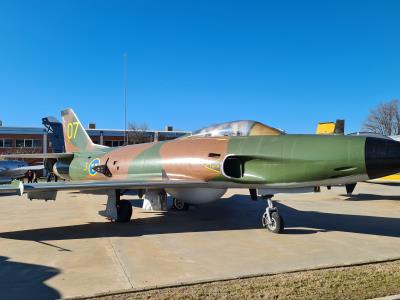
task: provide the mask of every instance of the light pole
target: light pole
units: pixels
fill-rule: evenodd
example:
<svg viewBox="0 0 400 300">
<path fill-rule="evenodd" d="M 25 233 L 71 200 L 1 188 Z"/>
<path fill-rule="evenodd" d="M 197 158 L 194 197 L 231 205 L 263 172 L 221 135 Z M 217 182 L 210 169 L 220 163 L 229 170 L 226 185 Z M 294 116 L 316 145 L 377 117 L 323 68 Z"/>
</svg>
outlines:
<svg viewBox="0 0 400 300">
<path fill-rule="evenodd" d="M 128 56 L 126 52 L 125 52 L 123 56 L 124 60 L 124 144 L 126 145 L 128 144 L 127 129 L 127 96 L 128 90 L 127 86 L 128 80 Z"/>
</svg>

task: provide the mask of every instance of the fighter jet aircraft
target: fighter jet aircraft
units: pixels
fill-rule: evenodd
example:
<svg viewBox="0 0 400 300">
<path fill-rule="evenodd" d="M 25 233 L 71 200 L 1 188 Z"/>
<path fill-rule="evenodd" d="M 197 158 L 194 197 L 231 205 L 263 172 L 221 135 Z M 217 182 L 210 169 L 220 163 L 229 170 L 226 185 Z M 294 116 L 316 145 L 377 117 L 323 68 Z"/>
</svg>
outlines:
<svg viewBox="0 0 400 300">
<path fill-rule="evenodd" d="M 45 167 L 42 165 L 35 165 L 29 166 L 26 162 L 17 160 L 2 160 L 4 161 L 0 161 L 0 184 L 2 184 L 11 183 L 13 179 L 18 179 L 24 177 L 26 173 L 30 170 L 34 171 L 37 170 L 41 170 Z"/>
<path fill-rule="evenodd" d="M 164 199 L 167 193 L 174 198 L 174 206 L 183 209 L 189 204 L 199 204 L 218 200 L 230 188 L 248 188 L 252 199 L 262 198 L 267 200 L 267 207 L 261 219 L 262 225 L 272 232 L 277 233 L 283 232 L 284 226 L 283 220 L 273 203 L 272 196 L 278 193 L 312 192 L 315 187 L 342 184 L 350 184 L 395 173 L 400 170 L 400 143 L 394 141 L 364 136 L 300 135 L 286 134 L 257 122 L 245 121 L 211 127 L 211 131 L 204 130 L 194 135 L 174 140 L 110 148 L 93 144 L 81 123 L 70 108 L 62 112 L 63 125 L 66 153 L 56 153 L 40 155 L 59 177 L 70 181 L 54 183 L 27 184 L 17 183 L 0 187 L 0 191 L 22 194 L 26 192 L 34 197 L 50 198 L 48 194 L 61 190 L 106 190 L 108 194 L 107 207 L 101 214 L 118 222 L 129 222 L 132 214 L 132 205 L 126 200 L 121 200 L 119 196 L 127 190 L 135 190 L 148 199 Z M 215 132 L 218 128 L 223 129 L 220 135 Z"/>
</svg>

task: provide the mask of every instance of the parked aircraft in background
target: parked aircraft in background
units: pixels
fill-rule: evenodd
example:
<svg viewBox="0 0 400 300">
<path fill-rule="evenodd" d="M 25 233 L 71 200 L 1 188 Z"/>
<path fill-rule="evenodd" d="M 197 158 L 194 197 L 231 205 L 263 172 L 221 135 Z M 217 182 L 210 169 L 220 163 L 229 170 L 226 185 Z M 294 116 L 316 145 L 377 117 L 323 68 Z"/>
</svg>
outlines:
<svg viewBox="0 0 400 300">
<path fill-rule="evenodd" d="M 59 190 L 105 191 L 108 195 L 106 210 L 101 212 L 102 215 L 120 222 L 129 222 L 132 214 L 132 207 L 129 201 L 119 199 L 128 190 L 135 190 L 151 203 L 161 202 L 169 193 L 174 199 L 174 206 L 179 209 L 186 209 L 188 204 L 199 204 L 218 200 L 230 188 L 248 188 L 253 201 L 260 197 L 267 200 L 267 207 L 261 219 L 263 225 L 272 232 L 279 233 L 283 231 L 284 223 L 272 201 L 273 195 L 279 193 L 313 192 L 316 187 L 355 183 L 396 173 L 400 170 L 400 143 L 392 140 L 362 136 L 326 135 L 289 135 L 254 121 L 242 121 L 213 126 L 194 135 L 174 140 L 125 146 L 113 148 L 93 144 L 81 123 L 70 108 L 62 112 L 63 126 L 66 153 L 56 153 L 37 155 L 9 155 L 5 157 L 37 157 L 44 158 L 58 176 L 70 181 L 54 183 L 25 184 L 17 183 L 0 187 L 0 192 L 28 193 L 28 197 L 47 199 L 54 198 Z"/>
<path fill-rule="evenodd" d="M 0 160 L 0 184 L 4 184 L 11 183 L 15 179 L 23 178 L 29 170 L 33 171 L 37 171 L 45 169 L 45 166 L 42 164 L 30 165 L 29 166 L 27 162 L 19 160 Z M 62 125 L 56 118 L 52 117 L 46 117 L 42 119 L 42 124 L 46 127 L 47 131 L 52 143 L 52 147 L 54 152 L 62 152 L 64 148 L 64 143 L 63 136 Z"/>
<path fill-rule="evenodd" d="M 13 179 L 18 179 L 24 177 L 26 173 L 30 170 L 35 171 L 44 169 L 44 165 L 35 165 L 29 166 L 26 162 L 17 160 L 3 160 L 1 161 L 0 162 L 0 184 L 4 184 L 11 183 Z"/>
</svg>

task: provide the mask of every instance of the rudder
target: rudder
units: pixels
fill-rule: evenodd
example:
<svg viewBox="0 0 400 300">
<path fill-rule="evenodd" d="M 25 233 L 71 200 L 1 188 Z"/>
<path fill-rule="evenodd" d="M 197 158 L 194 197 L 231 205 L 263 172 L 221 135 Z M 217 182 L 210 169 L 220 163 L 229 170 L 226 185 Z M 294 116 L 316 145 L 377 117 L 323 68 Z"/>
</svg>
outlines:
<svg viewBox="0 0 400 300">
<path fill-rule="evenodd" d="M 65 150 L 67 153 L 82 152 L 93 151 L 105 147 L 98 145 L 94 144 L 90 138 L 76 115 L 72 109 L 66 109 L 61 112 L 62 117 L 63 129 L 64 136 Z"/>
</svg>

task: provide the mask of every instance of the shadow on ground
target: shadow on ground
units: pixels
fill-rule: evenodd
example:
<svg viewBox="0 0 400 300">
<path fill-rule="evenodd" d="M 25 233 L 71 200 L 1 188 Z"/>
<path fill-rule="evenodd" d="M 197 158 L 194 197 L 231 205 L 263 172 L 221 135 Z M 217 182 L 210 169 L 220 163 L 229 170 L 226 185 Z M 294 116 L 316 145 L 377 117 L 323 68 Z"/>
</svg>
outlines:
<svg viewBox="0 0 400 300">
<path fill-rule="evenodd" d="M 149 235 L 194 232 L 261 229 L 261 216 L 265 209 L 265 203 L 261 201 L 252 202 L 248 196 L 236 195 L 236 196 L 213 203 L 192 208 L 186 212 L 171 211 L 164 213 L 158 213 L 150 217 L 134 219 L 130 224 L 111 224 L 107 222 L 101 222 L 67 226 L 25 230 L 0 233 L 0 237 L 10 239 L 35 241 L 39 242 L 44 241 L 97 238 L 102 237 L 131 237 Z M 323 231 L 339 231 L 393 237 L 400 237 L 400 218 L 395 218 L 372 216 L 366 216 L 330 213 L 313 211 L 299 211 L 281 203 L 277 203 L 280 213 L 285 220 L 286 228 L 286 234 L 310 234 Z"/>
<path fill-rule="evenodd" d="M 386 200 L 391 200 L 400 201 L 400 194 L 399 196 L 395 195 L 383 195 L 369 194 L 362 193 L 358 194 L 355 194 L 350 196 L 344 194 L 340 196 L 348 197 L 346 199 L 346 200 L 357 201 L 367 201 Z"/>
<path fill-rule="evenodd" d="M 158 213 L 150 217 L 134 219 L 131 223 L 124 224 L 116 223 L 100 222 L 76 225 L 6 232 L 0 233 L 1 238 L 21 240 L 27 240 L 39 242 L 44 241 L 109 237 L 131 237 L 147 235 L 167 234 L 193 232 L 219 231 L 261 229 L 261 217 L 265 209 L 265 203 L 261 201 L 252 202 L 248 196 L 237 195 L 211 204 L 191 208 L 188 212 L 171 211 L 164 213 Z M 393 237 L 400 237 L 400 218 L 396 218 L 373 216 L 366 216 L 309 211 L 299 211 L 281 203 L 277 203 L 280 213 L 285 220 L 286 228 L 286 234 L 310 234 L 323 231 L 336 231 Z"/>
<path fill-rule="evenodd" d="M 20 300 L 25 299 L 58 299 L 62 296 L 56 290 L 46 285 L 44 282 L 50 278 L 55 276 L 61 272 L 58 269 L 39 265 L 29 264 L 10 261 L 8 257 L 0 256 L 0 299 L 16 299 Z"/>
</svg>

